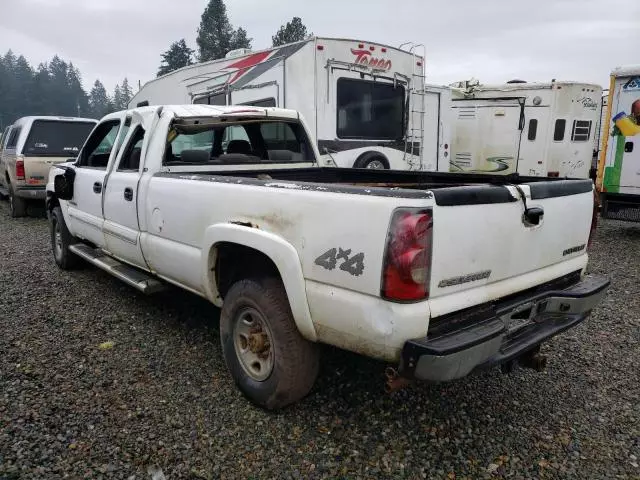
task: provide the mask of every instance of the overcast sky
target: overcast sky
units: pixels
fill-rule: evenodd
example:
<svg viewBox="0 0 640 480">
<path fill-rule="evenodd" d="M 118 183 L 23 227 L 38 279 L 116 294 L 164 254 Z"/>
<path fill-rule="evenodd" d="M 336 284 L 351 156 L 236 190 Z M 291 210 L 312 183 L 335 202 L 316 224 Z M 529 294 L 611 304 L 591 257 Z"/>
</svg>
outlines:
<svg viewBox="0 0 640 480">
<path fill-rule="evenodd" d="M 309 29 L 318 35 L 346 37 L 394 45 L 409 41 L 424 43 L 427 49 L 427 75 L 429 83 L 445 83 L 475 77 L 486 83 L 502 82 L 515 78 L 529 80 L 574 80 L 594 82 L 606 86 L 610 70 L 615 66 L 640 62 L 640 0 L 447 0 L 438 2 L 426 0 L 325 0 L 312 2 L 299 0 L 226 0 L 229 17 L 233 26 L 243 26 L 253 39 L 253 49 L 270 47 L 272 36 L 280 25 L 294 16 L 300 16 Z M 207 0 L 0 0 L 0 52 L 11 48 L 17 54 L 23 54 L 34 66 L 56 54 L 80 68 L 86 90 L 99 77 L 109 89 L 126 76 L 133 85 L 153 78 L 160 62 L 160 55 L 174 41 L 184 37 L 195 50 L 195 35 Z"/>
</svg>

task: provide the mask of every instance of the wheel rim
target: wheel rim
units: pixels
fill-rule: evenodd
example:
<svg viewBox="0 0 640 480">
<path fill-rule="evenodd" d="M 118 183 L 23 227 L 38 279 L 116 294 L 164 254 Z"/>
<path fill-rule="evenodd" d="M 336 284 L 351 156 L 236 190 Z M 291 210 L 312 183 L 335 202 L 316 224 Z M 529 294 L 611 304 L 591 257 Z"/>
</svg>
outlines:
<svg viewBox="0 0 640 480">
<path fill-rule="evenodd" d="M 234 329 L 233 336 L 236 355 L 242 367 L 251 378 L 256 381 L 264 381 L 269 377 L 273 370 L 274 364 L 274 352 L 271 332 L 262 314 L 254 308 L 250 307 L 243 310 L 237 315 L 237 319 L 234 325 Z"/>
<path fill-rule="evenodd" d="M 382 161 L 378 160 L 373 160 L 369 162 L 366 167 L 368 169 L 384 169 L 385 167 Z"/>
<path fill-rule="evenodd" d="M 57 259 L 61 258 L 63 248 L 62 235 L 60 225 L 58 221 L 54 219 L 53 221 L 54 231 L 54 253 Z"/>
</svg>

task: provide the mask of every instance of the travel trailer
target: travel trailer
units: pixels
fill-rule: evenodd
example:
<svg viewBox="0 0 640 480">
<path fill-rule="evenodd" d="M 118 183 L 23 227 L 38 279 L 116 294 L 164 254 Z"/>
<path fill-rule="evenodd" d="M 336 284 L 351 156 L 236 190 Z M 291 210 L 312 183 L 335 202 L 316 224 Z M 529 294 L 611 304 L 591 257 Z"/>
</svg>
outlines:
<svg viewBox="0 0 640 480">
<path fill-rule="evenodd" d="M 502 174 L 518 173 L 529 176 L 587 178 L 592 165 L 597 125 L 600 114 L 602 88 L 596 85 L 571 82 L 529 83 L 519 80 L 513 80 L 502 85 L 482 85 L 475 81 L 460 82 L 452 85 L 452 128 L 451 171 Z"/>
<path fill-rule="evenodd" d="M 356 40 L 313 37 L 307 40 L 257 52 L 244 49 L 230 52 L 226 58 L 185 67 L 146 83 L 130 102 L 130 107 L 164 104 L 181 104 L 244 105 L 262 107 L 278 107 L 294 109 L 302 114 L 317 140 L 324 164 L 345 167 L 409 170 L 448 171 L 450 92 L 449 87 L 425 85 L 424 46 L 408 44 L 405 49 Z"/>
<path fill-rule="evenodd" d="M 598 165 L 597 184 L 600 192 L 601 210 L 603 216 L 623 220 L 640 221 L 640 65 L 615 68 L 611 74 L 606 120 L 601 152 Z"/>
</svg>

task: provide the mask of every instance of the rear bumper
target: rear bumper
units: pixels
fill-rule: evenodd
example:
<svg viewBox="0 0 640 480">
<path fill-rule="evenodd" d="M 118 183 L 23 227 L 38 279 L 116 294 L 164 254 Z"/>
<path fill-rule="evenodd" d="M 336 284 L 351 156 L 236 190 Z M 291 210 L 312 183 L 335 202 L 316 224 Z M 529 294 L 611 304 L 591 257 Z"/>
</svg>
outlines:
<svg viewBox="0 0 640 480">
<path fill-rule="evenodd" d="M 575 326 L 587 318 L 591 311 L 603 298 L 610 282 L 607 278 L 598 276 L 586 276 L 577 283 L 563 290 L 553 290 L 521 298 L 517 302 L 478 312 L 477 319 L 471 326 L 442 334 L 407 341 L 403 347 L 400 371 L 403 376 L 429 381 L 447 381 L 463 377 L 474 371 L 500 364 L 519 357 L 555 335 Z M 473 312 L 464 312 L 468 316 L 475 317 Z"/>
<path fill-rule="evenodd" d="M 602 206 L 601 211 L 602 217 L 611 219 L 640 222 L 640 189 L 638 189 L 638 194 L 620 194 L 605 192 L 600 193 L 600 201 Z"/>
<path fill-rule="evenodd" d="M 46 186 L 31 186 L 28 185 L 24 186 L 15 186 L 15 195 L 21 198 L 35 200 L 46 200 Z"/>
</svg>

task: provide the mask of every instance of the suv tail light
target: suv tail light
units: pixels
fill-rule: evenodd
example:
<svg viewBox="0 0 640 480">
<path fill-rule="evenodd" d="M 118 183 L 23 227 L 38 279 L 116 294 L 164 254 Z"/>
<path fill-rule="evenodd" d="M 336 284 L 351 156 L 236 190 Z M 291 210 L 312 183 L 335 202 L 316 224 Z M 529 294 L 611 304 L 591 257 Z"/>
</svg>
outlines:
<svg viewBox="0 0 640 480">
<path fill-rule="evenodd" d="M 390 300 L 401 301 L 416 301 L 428 298 L 431 264 L 433 219 L 431 210 L 419 210 L 402 208 L 396 210 L 393 215 L 387 236 L 387 242 L 383 267 L 382 290 L 382 297 Z"/>
<path fill-rule="evenodd" d="M 16 179 L 19 180 L 23 180 L 25 179 L 25 175 L 24 160 L 21 158 L 16 159 L 15 170 Z"/>
</svg>

